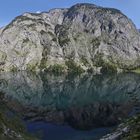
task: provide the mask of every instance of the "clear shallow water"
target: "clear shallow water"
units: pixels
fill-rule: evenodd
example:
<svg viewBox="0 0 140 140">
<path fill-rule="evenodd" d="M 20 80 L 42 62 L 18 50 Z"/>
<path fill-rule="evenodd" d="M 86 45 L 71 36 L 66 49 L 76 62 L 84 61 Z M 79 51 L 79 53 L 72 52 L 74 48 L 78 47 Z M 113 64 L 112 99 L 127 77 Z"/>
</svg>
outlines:
<svg viewBox="0 0 140 140">
<path fill-rule="evenodd" d="M 57 76 L 44 73 L 42 74 L 37 74 L 22 72 L 17 73 L 2 73 L 0 76 L 0 91 L 4 93 L 4 97 L 7 102 L 7 105 L 13 110 L 21 114 L 22 115 L 27 129 L 29 133 L 35 134 L 43 140 L 54 140 L 58 139 L 65 140 L 89 140 L 98 139 L 102 136 L 110 132 L 113 127 L 129 116 L 134 114 L 139 111 L 140 91 L 140 75 L 129 73 L 113 75 L 87 75 L 73 76 L 71 75 L 67 76 L 65 75 Z"/>
</svg>

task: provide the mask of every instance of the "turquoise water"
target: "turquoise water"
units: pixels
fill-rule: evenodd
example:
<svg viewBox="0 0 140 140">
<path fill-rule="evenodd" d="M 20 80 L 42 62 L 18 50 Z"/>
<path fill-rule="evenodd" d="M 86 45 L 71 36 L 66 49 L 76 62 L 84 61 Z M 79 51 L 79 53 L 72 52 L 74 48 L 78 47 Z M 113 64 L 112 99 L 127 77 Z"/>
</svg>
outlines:
<svg viewBox="0 0 140 140">
<path fill-rule="evenodd" d="M 42 140 L 59 140 L 57 139 L 66 140 L 95 140 L 112 131 L 112 127 L 113 128 L 123 120 L 133 114 L 139 112 L 140 90 L 140 75 L 131 73 L 114 74 L 100 75 L 84 74 L 79 76 L 67 75 L 53 75 L 45 73 L 37 74 L 33 73 L 21 72 L 16 73 L 2 73 L 0 76 L 0 91 L 4 94 L 4 98 L 7 102 L 7 105 L 13 110 L 22 116 L 23 121 L 24 120 L 27 131 L 32 134 L 37 136 Z"/>
</svg>

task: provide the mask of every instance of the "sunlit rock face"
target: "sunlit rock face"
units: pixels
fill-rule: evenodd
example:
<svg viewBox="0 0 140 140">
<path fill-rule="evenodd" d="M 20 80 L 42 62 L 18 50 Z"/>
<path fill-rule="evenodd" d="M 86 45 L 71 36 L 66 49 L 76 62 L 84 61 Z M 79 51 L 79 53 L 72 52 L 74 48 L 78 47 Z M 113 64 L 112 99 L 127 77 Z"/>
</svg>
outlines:
<svg viewBox="0 0 140 140">
<path fill-rule="evenodd" d="M 18 73 L 4 73 L 0 76 L 1 78 L 0 91 L 5 92 L 4 99 L 8 105 L 8 106 L 17 111 L 22 113 L 26 119 L 33 121 L 38 120 L 42 120 L 55 123 L 64 124 L 68 124 L 75 128 L 80 129 L 90 129 L 94 127 L 113 126 L 119 122 L 125 117 L 129 114 L 135 113 L 135 106 L 139 106 L 139 102 L 140 98 L 139 90 L 140 84 L 139 85 L 140 76 L 135 74 L 128 74 L 106 75 L 83 75 L 76 77 L 65 75 L 57 76 L 51 75 L 44 73 L 39 75 L 23 72 Z"/>
<path fill-rule="evenodd" d="M 67 69 L 66 61 L 72 61 L 85 70 L 89 69 L 98 70 L 97 68 L 106 67 L 118 69 L 131 69 L 135 68 L 139 66 L 140 43 L 140 37 L 138 31 L 132 21 L 119 11 L 115 9 L 99 7 L 92 4 L 77 4 L 68 9 L 54 9 L 47 12 L 32 14 L 34 13 L 26 13 L 16 18 L 8 25 L 0 30 L 0 69 L 6 71 L 13 70 L 11 71 L 24 70 L 43 70 L 48 68 L 52 65 L 58 65 L 66 69 Z"/>
</svg>

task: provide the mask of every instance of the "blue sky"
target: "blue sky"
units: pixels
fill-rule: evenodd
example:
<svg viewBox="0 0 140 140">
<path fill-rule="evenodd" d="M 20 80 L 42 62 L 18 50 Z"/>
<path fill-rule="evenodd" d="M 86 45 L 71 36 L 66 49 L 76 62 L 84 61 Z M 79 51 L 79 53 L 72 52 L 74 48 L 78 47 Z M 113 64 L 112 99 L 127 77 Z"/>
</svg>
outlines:
<svg viewBox="0 0 140 140">
<path fill-rule="evenodd" d="M 131 18 L 137 27 L 138 28 L 140 28 L 140 0 L 1 0 L 0 5 L 0 27 L 7 24 L 15 17 L 22 14 L 22 13 L 27 12 L 46 11 L 53 8 L 62 8 L 69 7 L 77 3 L 92 3 L 100 6 L 117 8 L 118 9 L 120 10 L 126 15 L 130 18 Z"/>
</svg>

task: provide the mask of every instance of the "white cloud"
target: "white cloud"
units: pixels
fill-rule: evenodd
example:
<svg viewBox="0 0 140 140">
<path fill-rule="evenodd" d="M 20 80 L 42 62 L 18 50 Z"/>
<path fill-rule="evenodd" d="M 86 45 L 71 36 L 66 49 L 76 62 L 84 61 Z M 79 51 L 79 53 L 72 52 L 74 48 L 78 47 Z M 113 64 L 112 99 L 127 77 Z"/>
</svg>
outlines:
<svg viewBox="0 0 140 140">
<path fill-rule="evenodd" d="M 38 14 L 42 12 L 40 11 L 36 11 L 37 14 L 38 12 Z"/>
</svg>

